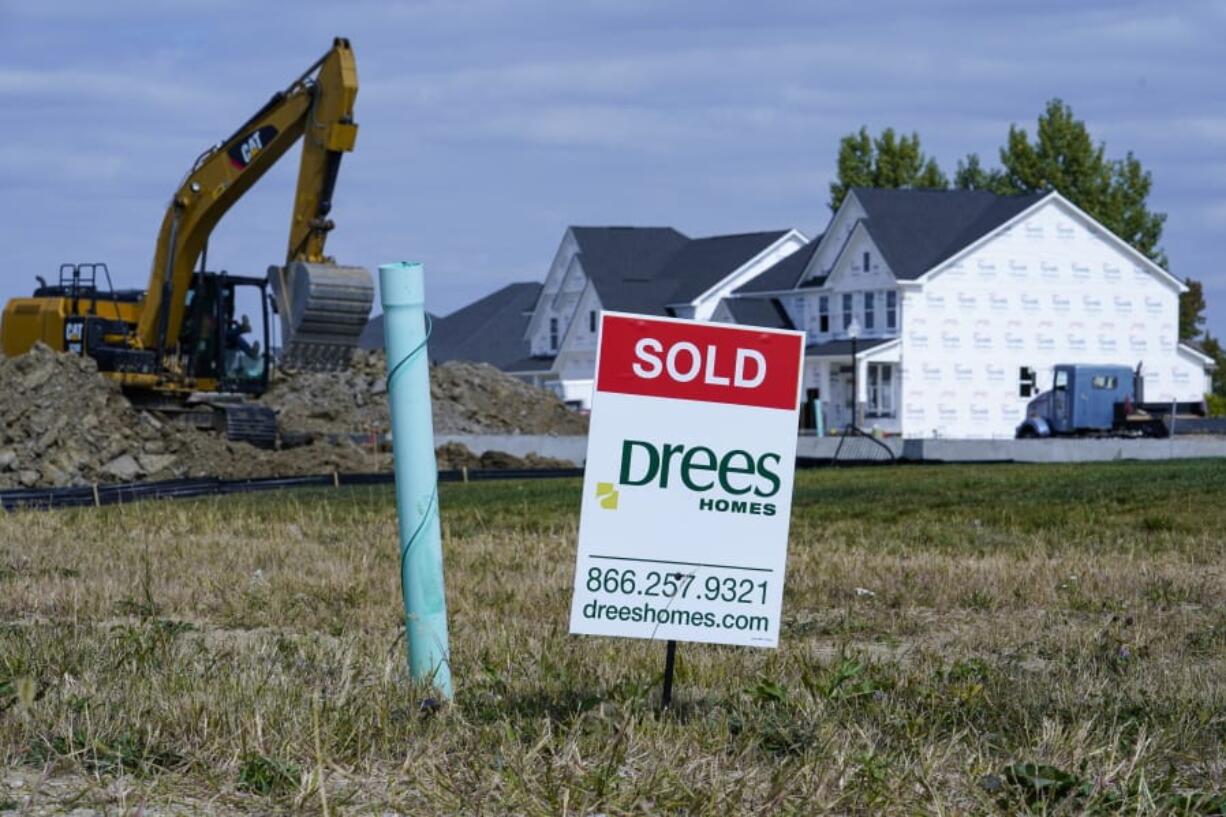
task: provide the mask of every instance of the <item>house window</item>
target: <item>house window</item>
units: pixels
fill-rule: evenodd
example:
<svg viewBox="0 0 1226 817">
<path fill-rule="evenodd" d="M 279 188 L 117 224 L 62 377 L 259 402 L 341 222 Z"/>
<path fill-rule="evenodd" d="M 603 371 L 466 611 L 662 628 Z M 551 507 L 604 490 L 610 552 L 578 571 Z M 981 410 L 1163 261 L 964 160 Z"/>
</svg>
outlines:
<svg viewBox="0 0 1226 817">
<path fill-rule="evenodd" d="M 550 348 L 552 351 L 556 351 L 558 347 L 558 343 L 559 339 L 558 334 L 558 318 L 550 318 L 549 326 L 550 336 Z"/>
<path fill-rule="evenodd" d="M 591 310 L 589 313 L 589 332 L 595 333 L 597 329 L 597 311 Z"/>
<path fill-rule="evenodd" d="M 897 330 L 897 293 L 889 290 L 886 294 L 886 328 L 890 330 Z"/>
<path fill-rule="evenodd" d="M 883 363 L 869 363 L 867 367 L 868 385 L 868 403 L 867 412 L 869 417 L 891 417 L 895 415 L 894 403 L 893 364 Z"/>
<path fill-rule="evenodd" d="M 829 300 L 828 296 L 823 295 L 818 297 L 818 329 L 819 333 L 825 334 L 830 331 Z"/>
<path fill-rule="evenodd" d="M 875 292 L 866 292 L 864 295 L 864 329 L 870 331 L 874 329 L 875 317 Z"/>
<path fill-rule="evenodd" d="M 853 297 L 852 293 L 844 293 L 842 296 L 842 329 L 847 330 L 852 320 L 853 312 Z"/>
<path fill-rule="evenodd" d="M 864 251 L 862 258 L 862 268 L 864 272 L 869 272 L 870 268 L 870 252 Z"/>
<path fill-rule="evenodd" d="M 1019 372 L 1019 397 L 1026 398 L 1031 396 L 1037 391 L 1036 387 L 1037 379 L 1034 368 L 1022 366 Z"/>
</svg>

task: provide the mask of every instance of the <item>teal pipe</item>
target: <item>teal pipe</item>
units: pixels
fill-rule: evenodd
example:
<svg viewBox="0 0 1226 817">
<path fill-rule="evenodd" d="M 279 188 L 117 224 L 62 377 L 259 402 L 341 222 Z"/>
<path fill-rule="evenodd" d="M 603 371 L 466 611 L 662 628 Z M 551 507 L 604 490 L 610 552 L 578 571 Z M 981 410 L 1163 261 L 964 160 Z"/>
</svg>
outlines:
<svg viewBox="0 0 1226 817">
<path fill-rule="evenodd" d="M 435 457 L 429 379 L 423 267 L 420 263 L 400 262 L 380 266 L 379 274 L 388 370 L 387 386 L 390 408 L 401 563 L 401 576 L 409 670 L 413 680 L 430 683 L 445 700 L 453 697 L 450 665 L 437 486 L 437 465 Z"/>
</svg>

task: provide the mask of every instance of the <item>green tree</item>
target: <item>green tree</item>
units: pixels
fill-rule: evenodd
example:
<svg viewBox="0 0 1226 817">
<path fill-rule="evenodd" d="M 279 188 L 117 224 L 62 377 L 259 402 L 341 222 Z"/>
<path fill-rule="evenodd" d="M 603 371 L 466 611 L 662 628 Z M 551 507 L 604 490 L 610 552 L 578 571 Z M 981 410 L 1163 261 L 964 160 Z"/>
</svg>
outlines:
<svg viewBox="0 0 1226 817">
<path fill-rule="evenodd" d="M 893 128 L 887 128 L 876 138 L 871 137 L 866 127 L 862 127 L 858 133 L 845 135 L 840 142 L 837 164 L 838 178 L 830 184 L 830 208 L 836 211 L 852 187 L 948 189 L 950 182 L 934 160 L 922 152 L 918 133 L 898 137 Z"/>
<path fill-rule="evenodd" d="M 1200 343 L 1202 351 L 1216 361 L 1216 367 L 1212 374 L 1211 395 L 1217 399 L 1210 401 L 1217 410 L 1213 413 L 1220 416 L 1226 412 L 1226 351 L 1216 337 L 1206 332 Z"/>
<path fill-rule="evenodd" d="M 1179 296 L 1179 340 L 1184 341 L 1192 340 L 1201 334 L 1205 321 L 1205 315 L 1206 303 L 1201 282 L 1186 277 L 1185 282 L 1189 290 Z"/>
<path fill-rule="evenodd" d="M 991 192 L 1003 192 L 1003 173 L 997 169 L 985 170 L 977 153 L 971 153 L 963 160 L 959 160 L 954 178 L 954 186 L 959 189 L 970 190 L 985 190 Z"/>
<path fill-rule="evenodd" d="M 1106 158 L 1104 144 L 1093 141 L 1083 121 L 1075 118 L 1070 107 L 1059 99 L 1052 99 L 1038 120 L 1035 142 L 1031 142 L 1026 130 L 1015 125 L 1010 127 L 1006 145 L 999 151 L 1002 169 L 994 187 L 997 193 L 1024 193 L 1056 190 L 1136 249 L 1160 265 L 1166 266 L 1166 259 L 1159 245 L 1166 214 L 1150 211 L 1147 201 L 1152 187 L 1152 177 L 1131 152 L 1116 161 Z"/>
</svg>

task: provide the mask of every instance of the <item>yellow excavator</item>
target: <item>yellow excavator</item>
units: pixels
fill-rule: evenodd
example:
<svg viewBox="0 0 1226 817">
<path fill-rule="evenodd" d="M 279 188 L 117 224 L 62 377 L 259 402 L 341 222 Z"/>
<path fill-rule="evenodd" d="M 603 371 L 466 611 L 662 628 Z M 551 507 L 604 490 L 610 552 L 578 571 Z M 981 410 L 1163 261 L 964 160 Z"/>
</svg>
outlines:
<svg viewBox="0 0 1226 817">
<path fill-rule="evenodd" d="M 225 431 L 230 438 L 270 447 L 277 437 L 274 412 L 247 399 L 265 392 L 272 360 L 269 307 L 278 317 L 281 330 L 279 366 L 322 371 L 347 366 L 370 313 L 375 288 L 368 269 L 339 265 L 323 251 L 333 223 L 329 216 L 342 155 L 355 147 L 357 127 L 352 114 L 359 83 L 350 42 L 338 37 L 330 50 L 226 139 L 200 154 L 171 200 L 158 234 L 148 286 L 143 290 L 114 290 L 105 263 L 61 264 L 57 282 L 49 283 L 40 276 L 33 297 L 12 299 L 4 308 L 0 331 L 4 355 L 19 356 L 40 340 L 57 350 L 92 356 L 103 374 L 117 381 L 135 403 Z M 207 269 L 207 244 L 212 232 L 227 211 L 302 137 L 303 143 L 285 264 L 269 267 L 265 278 L 236 276 Z M 263 342 L 247 337 L 254 331 L 247 316 L 235 316 L 240 292 L 245 302 L 257 296 L 263 319 Z"/>
</svg>

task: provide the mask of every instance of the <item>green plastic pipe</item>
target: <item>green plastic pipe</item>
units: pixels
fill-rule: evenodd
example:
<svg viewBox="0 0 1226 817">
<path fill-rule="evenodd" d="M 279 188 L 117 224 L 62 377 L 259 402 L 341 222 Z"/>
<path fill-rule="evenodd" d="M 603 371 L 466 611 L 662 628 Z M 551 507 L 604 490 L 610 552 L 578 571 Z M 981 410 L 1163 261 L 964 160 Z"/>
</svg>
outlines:
<svg viewBox="0 0 1226 817">
<path fill-rule="evenodd" d="M 400 262 L 380 266 L 379 273 L 388 371 L 387 386 L 390 409 L 401 562 L 401 576 L 409 670 L 413 680 L 430 683 L 445 700 L 453 697 L 449 658 L 449 648 L 437 490 L 437 465 L 435 457 L 429 380 L 423 268 L 420 263 Z"/>
</svg>

